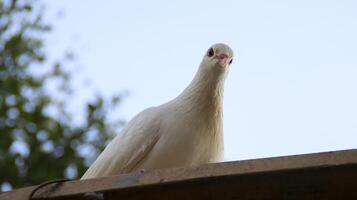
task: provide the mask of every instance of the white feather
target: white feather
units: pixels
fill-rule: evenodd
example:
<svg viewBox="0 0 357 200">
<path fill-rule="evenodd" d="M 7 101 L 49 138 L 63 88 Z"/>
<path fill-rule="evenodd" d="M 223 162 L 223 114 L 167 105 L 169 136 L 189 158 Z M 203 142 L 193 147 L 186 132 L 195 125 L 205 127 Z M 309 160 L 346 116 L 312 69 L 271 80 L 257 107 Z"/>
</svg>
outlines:
<svg viewBox="0 0 357 200">
<path fill-rule="evenodd" d="M 130 172 L 141 169 L 157 169 L 201 164 L 205 163 L 218 162 L 223 159 L 223 117 L 222 102 L 224 81 L 229 68 L 228 62 L 233 58 L 233 52 L 229 47 L 223 44 L 217 44 L 212 46 L 216 56 L 223 53 L 229 56 L 228 61 L 221 65 L 218 62 L 218 58 L 205 55 L 201 64 L 193 80 L 189 85 L 178 97 L 167 103 L 157 107 L 149 108 L 141 112 L 131 120 L 121 133 L 116 136 L 90 167 L 83 176 L 82 179 L 101 177 Z"/>
</svg>

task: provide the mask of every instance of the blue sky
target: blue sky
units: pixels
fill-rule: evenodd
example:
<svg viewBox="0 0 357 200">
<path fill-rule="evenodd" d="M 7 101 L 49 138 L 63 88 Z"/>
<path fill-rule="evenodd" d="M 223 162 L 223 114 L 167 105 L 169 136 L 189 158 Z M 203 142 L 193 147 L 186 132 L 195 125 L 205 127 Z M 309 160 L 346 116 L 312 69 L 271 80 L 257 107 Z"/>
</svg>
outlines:
<svg viewBox="0 0 357 200">
<path fill-rule="evenodd" d="M 77 95 L 71 109 L 77 109 L 84 99 L 90 98 L 90 90 L 98 90 L 107 95 L 126 90 L 131 92 L 115 115 L 129 119 L 144 108 L 163 103 L 175 97 L 185 88 L 192 78 L 207 48 L 214 43 L 223 42 L 231 46 L 235 52 L 235 59 L 226 82 L 224 104 L 225 150 L 226 160 L 236 160 L 296 154 L 352 148 L 357 148 L 357 1 L 349 0 L 332 1 L 324 0 L 306 1 L 265 1 L 261 0 L 245 1 L 109 1 L 46 1 L 49 20 L 54 23 L 54 30 L 48 38 L 47 49 L 52 59 L 58 57 L 68 49 L 73 49 L 77 56 L 76 66 L 80 69 L 76 76 Z M 58 11 L 63 14 L 58 18 Z M 86 79 L 92 80 L 89 85 Z"/>
</svg>

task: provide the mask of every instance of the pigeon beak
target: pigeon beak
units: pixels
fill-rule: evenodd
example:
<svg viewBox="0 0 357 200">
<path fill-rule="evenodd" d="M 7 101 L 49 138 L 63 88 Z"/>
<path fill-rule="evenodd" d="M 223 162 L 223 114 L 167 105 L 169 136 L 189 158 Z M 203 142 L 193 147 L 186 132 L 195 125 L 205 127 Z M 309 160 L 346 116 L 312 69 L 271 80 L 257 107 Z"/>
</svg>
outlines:
<svg viewBox="0 0 357 200">
<path fill-rule="evenodd" d="M 227 54 L 221 53 L 223 54 L 221 54 L 218 56 L 217 56 L 219 64 L 222 66 L 225 66 L 227 63 L 228 58 L 229 58 Z"/>
</svg>

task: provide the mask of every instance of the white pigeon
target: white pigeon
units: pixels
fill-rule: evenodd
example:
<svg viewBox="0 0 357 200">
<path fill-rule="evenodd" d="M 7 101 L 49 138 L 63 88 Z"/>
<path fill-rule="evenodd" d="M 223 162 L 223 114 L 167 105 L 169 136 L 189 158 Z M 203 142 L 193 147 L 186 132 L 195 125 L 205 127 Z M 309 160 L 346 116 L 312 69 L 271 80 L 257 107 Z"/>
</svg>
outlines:
<svg viewBox="0 0 357 200">
<path fill-rule="evenodd" d="M 205 54 L 197 72 L 193 80 L 188 86 L 179 96 L 168 102 L 159 106 L 146 109 L 135 116 L 121 132 L 108 145 L 86 172 L 81 179 L 87 179 L 127 173 L 142 169 L 149 170 L 154 169 L 178 167 L 217 162 L 222 161 L 224 152 L 223 129 L 223 111 L 222 104 L 225 78 L 229 70 L 229 66 L 232 62 L 233 56 L 233 52 L 229 46 L 220 43 L 211 46 Z"/>
</svg>

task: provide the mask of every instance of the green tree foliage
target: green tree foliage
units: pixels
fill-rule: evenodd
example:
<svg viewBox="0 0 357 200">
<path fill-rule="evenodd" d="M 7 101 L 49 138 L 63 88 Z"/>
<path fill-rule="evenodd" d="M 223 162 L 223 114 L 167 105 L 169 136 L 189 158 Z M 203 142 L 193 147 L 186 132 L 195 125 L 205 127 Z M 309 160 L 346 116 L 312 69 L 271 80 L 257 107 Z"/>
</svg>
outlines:
<svg viewBox="0 0 357 200">
<path fill-rule="evenodd" d="M 115 96 L 111 98 L 105 98 L 98 96 L 93 100 L 86 104 L 86 110 L 83 115 L 83 123 L 73 123 L 73 113 L 67 111 L 68 104 L 66 100 L 72 96 L 71 79 L 71 74 L 65 71 L 62 65 L 65 60 L 50 65 L 46 58 L 46 53 L 43 46 L 44 36 L 50 31 L 50 27 L 42 20 L 42 5 L 37 1 L 0 0 L 0 188 L 10 187 L 14 188 L 37 184 L 47 180 L 66 177 L 71 179 L 80 177 L 106 144 L 123 122 L 119 120 L 114 122 L 108 119 L 108 113 L 116 107 L 121 100 L 121 96 Z M 55 95 L 45 86 L 54 81 L 58 85 Z M 34 69 L 41 69 L 44 73 L 33 73 Z"/>
</svg>

